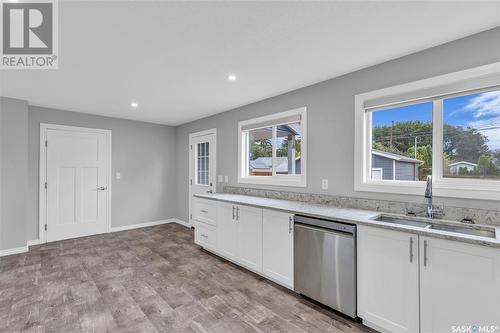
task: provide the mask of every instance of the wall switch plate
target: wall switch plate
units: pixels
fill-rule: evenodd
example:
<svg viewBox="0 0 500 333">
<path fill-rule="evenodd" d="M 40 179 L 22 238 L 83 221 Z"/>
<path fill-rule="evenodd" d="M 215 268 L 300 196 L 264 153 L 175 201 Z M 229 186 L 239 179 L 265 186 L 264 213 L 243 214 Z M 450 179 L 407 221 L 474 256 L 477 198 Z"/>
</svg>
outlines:
<svg viewBox="0 0 500 333">
<path fill-rule="evenodd" d="M 224 177 L 225 184 L 226 183 L 230 182 L 229 181 L 229 179 L 227 175 Z"/>
<path fill-rule="evenodd" d="M 322 179 L 322 181 L 321 186 L 323 190 L 327 190 L 329 186 L 328 183 L 328 179 Z"/>
<path fill-rule="evenodd" d="M 121 179 L 121 173 L 120 172 L 116 172 L 116 179 Z"/>
<path fill-rule="evenodd" d="M 222 175 L 218 175 L 218 182 L 223 182 L 223 176 Z"/>
</svg>

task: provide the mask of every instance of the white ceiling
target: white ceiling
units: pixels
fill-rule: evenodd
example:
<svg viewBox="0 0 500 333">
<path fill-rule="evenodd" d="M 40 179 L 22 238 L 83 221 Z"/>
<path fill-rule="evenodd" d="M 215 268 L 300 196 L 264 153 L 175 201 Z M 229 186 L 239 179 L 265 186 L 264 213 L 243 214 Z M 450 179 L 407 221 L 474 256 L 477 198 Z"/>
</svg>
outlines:
<svg viewBox="0 0 500 333">
<path fill-rule="evenodd" d="M 174 125 L 180 124 L 285 92 L 485 30 L 500 25 L 500 1 L 398 1 L 259 2 L 76 1 L 59 1 L 59 70 L 1 70 L 0 94 L 4 96 L 29 100 L 30 104 L 88 113 Z M 229 72 L 238 75 L 237 82 L 227 82 Z M 129 105 L 132 100 L 139 101 L 139 108 L 133 111 Z"/>
</svg>

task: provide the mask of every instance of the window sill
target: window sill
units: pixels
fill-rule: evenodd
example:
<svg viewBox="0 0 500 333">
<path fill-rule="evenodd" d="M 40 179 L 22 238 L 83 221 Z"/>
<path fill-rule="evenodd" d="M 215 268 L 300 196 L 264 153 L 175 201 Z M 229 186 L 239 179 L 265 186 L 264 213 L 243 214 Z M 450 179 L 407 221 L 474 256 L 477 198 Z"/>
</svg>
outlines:
<svg viewBox="0 0 500 333">
<path fill-rule="evenodd" d="M 445 197 L 471 199 L 486 200 L 500 201 L 500 185 L 482 185 L 477 183 L 469 186 L 465 184 L 454 184 L 447 181 L 436 181 L 433 185 L 433 194 L 437 197 Z M 357 183 L 355 187 L 355 191 L 362 192 L 372 192 L 392 194 L 418 195 L 423 197 L 425 189 L 425 182 L 386 181 L 370 181 L 372 182 Z"/>
<path fill-rule="evenodd" d="M 238 183 L 248 184 L 265 185 L 276 186 L 299 187 L 306 187 L 306 181 L 305 177 L 293 177 L 281 176 L 275 177 L 265 176 L 261 177 L 257 176 L 250 177 L 239 177 Z"/>
</svg>

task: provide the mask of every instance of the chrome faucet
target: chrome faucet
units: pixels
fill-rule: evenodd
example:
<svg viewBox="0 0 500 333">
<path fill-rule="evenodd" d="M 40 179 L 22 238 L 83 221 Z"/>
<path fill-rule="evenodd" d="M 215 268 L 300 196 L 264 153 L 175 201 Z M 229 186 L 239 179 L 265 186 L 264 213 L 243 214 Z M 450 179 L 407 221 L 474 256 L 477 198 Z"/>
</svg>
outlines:
<svg viewBox="0 0 500 333">
<path fill-rule="evenodd" d="M 426 187 L 424 196 L 427 198 L 426 216 L 429 218 L 433 218 L 437 214 L 442 215 L 443 213 L 443 209 L 441 208 L 435 207 L 433 204 L 432 181 L 432 176 L 428 174 L 426 181 Z"/>
</svg>

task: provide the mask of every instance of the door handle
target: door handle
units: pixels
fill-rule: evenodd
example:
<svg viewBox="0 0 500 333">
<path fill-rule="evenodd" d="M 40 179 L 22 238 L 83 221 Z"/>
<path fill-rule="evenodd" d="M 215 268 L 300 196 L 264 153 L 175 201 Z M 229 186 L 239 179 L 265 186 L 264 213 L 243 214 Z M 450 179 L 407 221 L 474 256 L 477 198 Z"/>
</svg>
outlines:
<svg viewBox="0 0 500 333">
<path fill-rule="evenodd" d="M 239 206 L 237 206 L 236 209 L 236 220 L 240 221 L 239 220 L 240 217 L 239 212 Z"/>
<path fill-rule="evenodd" d="M 212 190 L 208 190 L 208 191 L 205 192 L 207 193 L 213 193 L 213 191 Z"/>
<path fill-rule="evenodd" d="M 423 252 L 424 250 L 424 256 L 423 260 L 424 262 L 424 266 L 427 266 L 427 240 L 424 240 L 424 247 Z"/>
<path fill-rule="evenodd" d="M 293 217 L 289 216 L 289 234 L 293 233 L 292 232 L 292 218 Z"/>
<path fill-rule="evenodd" d="M 107 187 L 103 186 L 99 187 L 96 189 L 99 191 L 103 191 L 107 189 Z"/>
<path fill-rule="evenodd" d="M 233 204 L 232 209 L 232 218 L 234 221 L 235 217 L 235 207 Z"/>
<path fill-rule="evenodd" d="M 410 237 L 409 240 L 409 260 L 411 264 L 413 260 L 413 237 Z"/>
</svg>

